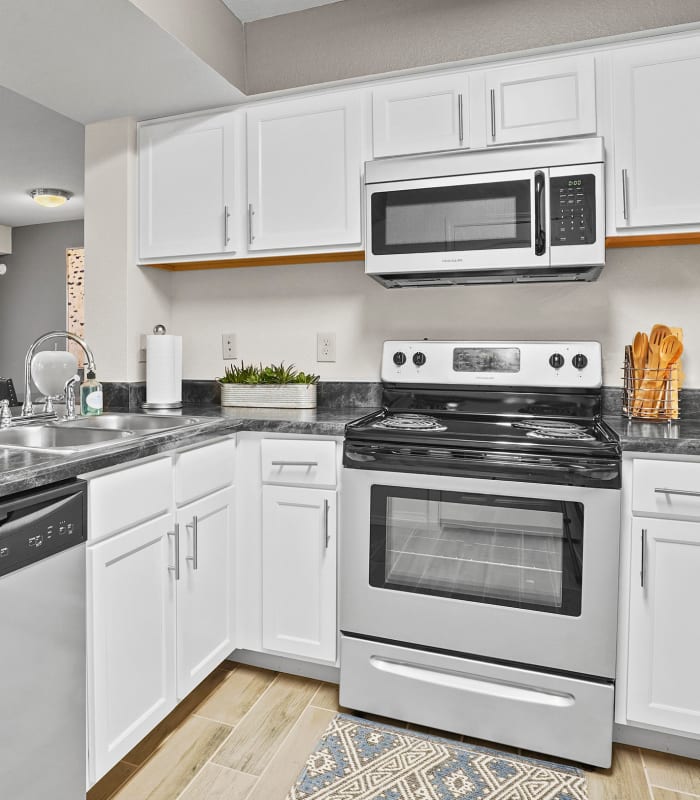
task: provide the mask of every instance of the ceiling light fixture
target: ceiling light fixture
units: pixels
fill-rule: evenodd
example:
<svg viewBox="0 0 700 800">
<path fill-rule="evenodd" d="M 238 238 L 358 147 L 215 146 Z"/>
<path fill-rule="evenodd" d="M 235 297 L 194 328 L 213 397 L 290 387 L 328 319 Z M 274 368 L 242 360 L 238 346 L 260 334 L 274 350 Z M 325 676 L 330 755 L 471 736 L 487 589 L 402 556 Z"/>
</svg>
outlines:
<svg viewBox="0 0 700 800">
<path fill-rule="evenodd" d="M 30 197 L 38 204 L 45 207 L 52 208 L 60 206 L 67 202 L 73 195 L 73 193 L 65 190 L 53 188 L 36 188 L 29 191 Z"/>
</svg>

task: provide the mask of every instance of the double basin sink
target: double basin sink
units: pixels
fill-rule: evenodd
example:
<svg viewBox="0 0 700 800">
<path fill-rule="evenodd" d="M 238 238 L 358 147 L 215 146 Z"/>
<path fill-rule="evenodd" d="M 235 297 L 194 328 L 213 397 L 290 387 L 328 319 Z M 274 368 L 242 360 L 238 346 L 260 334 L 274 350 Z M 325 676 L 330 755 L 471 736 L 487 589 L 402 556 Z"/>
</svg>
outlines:
<svg viewBox="0 0 700 800">
<path fill-rule="evenodd" d="M 36 451 L 63 453 L 72 453 L 134 440 L 170 430 L 196 425 L 204 421 L 195 417 L 118 413 L 109 413 L 97 416 L 81 417 L 68 421 L 31 424 L 0 430 L 0 447 Z"/>
</svg>

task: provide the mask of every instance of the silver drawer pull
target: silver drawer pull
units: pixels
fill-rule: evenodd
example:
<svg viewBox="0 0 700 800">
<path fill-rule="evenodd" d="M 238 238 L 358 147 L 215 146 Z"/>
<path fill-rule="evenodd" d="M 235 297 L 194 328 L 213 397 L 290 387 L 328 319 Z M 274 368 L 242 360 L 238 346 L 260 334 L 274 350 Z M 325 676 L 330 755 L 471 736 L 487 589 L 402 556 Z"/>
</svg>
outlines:
<svg viewBox="0 0 700 800">
<path fill-rule="evenodd" d="M 696 497 L 700 497 L 700 491 L 684 490 L 679 489 L 659 488 L 655 488 L 655 493 L 660 494 L 667 494 L 685 496 Z"/>
<path fill-rule="evenodd" d="M 491 138 L 495 141 L 496 133 L 496 105 L 495 90 L 491 88 L 490 93 L 490 100 L 491 122 Z"/>
<path fill-rule="evenodd" d="M 324 499 L 324 505 L 323 509 L 324 517 L 324 531 L 325 549 L 327 550 L 329 546 L 330 537 L 329 526 L 329 501 L 326 499 Z"/>
<path fill-rule="evenodd" d="M 305 467 L 310 468 L 319 466 L 317 461 L 272 461 L 271 464 L 273 466 L 285 467 L 286 466 L 301 467 Z"/>
<path fill-rule="evenodd" d="M 645 584 L 646 562 L 647 536 L 647 529 L 642 529 L 641 534 L 641 562 L 640 579 L 641 587 L 644 588 Z"/>
<path fill-rule="evenodd" d="M 629 220 L 629 207 L 628 184 L 628 169 L 622 169 L 622 191 L 623 213 L 623 218 L 627 223 Z"/>
<path fill-rule="evenodd" d="M 177 522 L 174 527 L 174 531 L 170 531 L 167 533 L 168 537 L 174 537 L 174 550 L 175 566 L 168 566 L 168 570 L 175 573 L 176 580 L 180 580 L 180 558 L 179 525 Z"/>
<path fill-rule="evenodd" d="M 198 570 L 198 517 L 194 515 L 191 523 L 186 523 L 186 527 L 192 531 L 193 547 L 192 556 L 187 556 L 186 560 L 192 562 L 193 570 Z"/>
<path fill-rule="evenodd" d="M 458 93 L 458 136 L 460 145 L 462 145 L 464 140 L 464 125 L 463 102 L 463 97 L 462 93 Z"/>
</svg>

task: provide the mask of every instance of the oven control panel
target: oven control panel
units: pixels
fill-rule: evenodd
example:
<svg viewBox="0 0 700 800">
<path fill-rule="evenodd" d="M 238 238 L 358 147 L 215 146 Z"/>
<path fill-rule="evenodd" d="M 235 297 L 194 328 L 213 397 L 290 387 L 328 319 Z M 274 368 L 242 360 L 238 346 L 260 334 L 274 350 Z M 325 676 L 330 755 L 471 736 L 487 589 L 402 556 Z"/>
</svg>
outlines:
<svg viewBox="0 0 700 800">
<path fill-rule="evenodd" d="M 599 388 L 602 384 L 602 357 L 600 343 L 591 341 L 569 342 L 423 341 L 388 341 L 384 343 L 381 373 L 382 381 L 389 383 L 478 386 L 483 385 L 525 387 Z"/>
</svg>

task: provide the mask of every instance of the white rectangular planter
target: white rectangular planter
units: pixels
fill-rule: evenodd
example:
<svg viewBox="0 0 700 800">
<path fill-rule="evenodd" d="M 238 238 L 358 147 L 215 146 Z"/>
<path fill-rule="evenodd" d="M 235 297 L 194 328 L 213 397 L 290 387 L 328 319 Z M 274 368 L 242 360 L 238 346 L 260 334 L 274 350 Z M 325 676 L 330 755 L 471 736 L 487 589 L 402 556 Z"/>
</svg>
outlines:
<svg viewBox="0 0 700 800">
<path fill-rule="evenodd" d="M 221 393 L 221 405 L 231 407 L 263 407 L 307 409 L 316 407 L 316 384 L 310 384 L 226 384 L 220 383 Z"/>
</svg>

